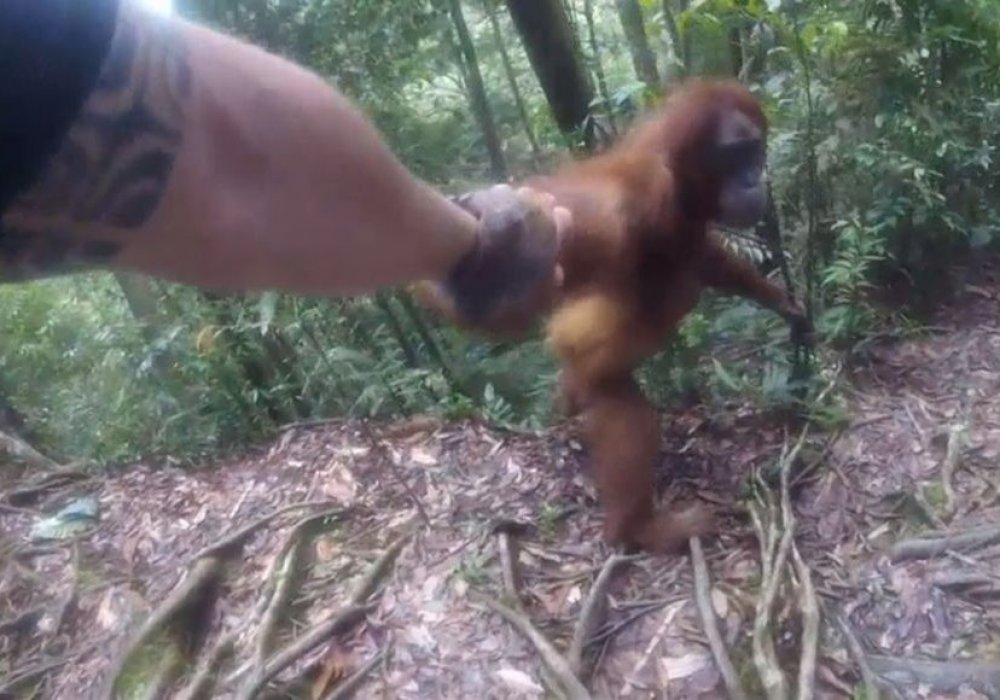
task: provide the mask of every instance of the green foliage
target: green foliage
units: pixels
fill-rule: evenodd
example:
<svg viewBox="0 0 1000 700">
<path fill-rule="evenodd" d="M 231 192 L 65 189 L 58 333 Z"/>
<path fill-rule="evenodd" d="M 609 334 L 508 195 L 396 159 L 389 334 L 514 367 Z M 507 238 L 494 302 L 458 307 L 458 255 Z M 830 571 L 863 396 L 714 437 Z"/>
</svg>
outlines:
<svg viewBox="0 0 1000 700">
<path fill-rule="evenodd" d="M 737 71 L 765 103 L 772 124 L 770 162 L 783 259 L 799 296 L 808 302 L 828 347 L 848 347 L 865 337 L 877 318 L 870 299 L 887 283 L 909 285 L 912 302 L 927 305 L 947 289 L 949 272 L 963 255 L 1000 243 L 1000 176 L 997 168 L 1000 118 L 1000 4 L 993 0 L 869 0 L 852 4 L 818 0 L 642 0 L 647 33 L 668 82 L 684 73 L 730 75 Z M 325 416 L 399 416 L 418 411 L 536 426 L 548 420 L 555 367 L 539 339 L 511 345 L 485 343 L 429 320 L 401 293 L 338 301 L 303 300 L 272 293 L 248 298 L 210 298 L 189 288 L 163 284 L 151 289 L 153 302 L 128 298 L 113 276 L 91 275 L 0 288 L 0 399 L 21 414 L 40 446 L 59 456 L 121 460 L 158 453 L 190 458 L 254 441 L 286 422 Z M 337 84 L 370 115 L 396 153 L 418 175 L 452 192 L 488 181 L 484 139 L 470 113 L 465 75 L 446 8 L 436 0 L 271 0 L 187 0 L 178 4 L 184 13 L 300 61 Z M 753 397 L 766 407 L 788 404 L 791 369 L 785 324 L 749 303 L 710 296 L 639 373 L 656 403 Z M 464 0 L 462 6 L 510 171 L 521 175 L 561 156 L 565 147 L 502 2 Z M 583 0 L 567 2 L 587 69 L 602 82 L 590 119 L 608 130 L 620 129 L 655 96 L 637 79 L 612 3 L 592 2 L 589 23 Z M 774 250 L 734 235 L 732 243 L 760 264 L 775 265 Z M 838 405 L 812 406 L 815 417 L 834 424 L 843 417 Z M 488 18 L 486 2 L 495 5 L 501 42 Z M 511 74 L 524 101 L 519 106 L 510 88 Z M 536 155 L 531 136 L 546 152 Z"/>
</svg>

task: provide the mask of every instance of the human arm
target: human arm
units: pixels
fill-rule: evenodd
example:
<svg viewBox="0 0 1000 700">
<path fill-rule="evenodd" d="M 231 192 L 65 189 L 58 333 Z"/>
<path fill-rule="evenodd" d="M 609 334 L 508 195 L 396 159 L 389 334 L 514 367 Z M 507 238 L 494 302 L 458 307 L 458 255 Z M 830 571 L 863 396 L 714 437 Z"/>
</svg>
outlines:
<svg viewBox="0 0 1000 700">
<path fill-rule="evenodd" d="M 413 176 L 396 160 L 365 117 L 342 95 L 311 72 L 247 44 L 180 19 L 148 13 L 125 1 L 93 0 L 94 11 L 113 13 L 110 42 L 65 132 L 0 219 L 0 263 L 7 274 L 30 276 L 95 265 L 126 268 L 205 287 L 236 290 L 275 288 L 307 294 L 351 294 L 422 279 L 447 280 L 482 249 L 477 219 Z M 68 4 L 65 0 L 38 0 L 35 6 Z M 513 205 L 509 192 L 500 206 Z M 542 225 L 539 235 L 555 234 Z M 48 59 L 58 65 L 62 53 Z"/>
</svg>

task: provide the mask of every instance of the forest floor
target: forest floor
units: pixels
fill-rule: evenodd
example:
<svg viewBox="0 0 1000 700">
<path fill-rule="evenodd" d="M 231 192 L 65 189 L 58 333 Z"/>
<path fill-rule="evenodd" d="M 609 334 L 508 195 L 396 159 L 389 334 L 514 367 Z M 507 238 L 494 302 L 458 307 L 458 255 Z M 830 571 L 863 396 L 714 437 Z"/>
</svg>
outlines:
<svg viewBox="0 0 1000 700">
<path fill-rule="evenodd" d="M 690 555 L 629 559 L 601 581 L 597 607 L 587 598 L 611 552 L 600 543 L 600 520 L 583 453 L 568 426 L 534 435 L 416 419 L 391 426 L 338 423 L 292 427 L 259 452 L 197 470 L 136 465 L 86 478 L 6 477 L 0 504 L 4 567 L 0 579 L 0 698 L 16 680 L 23 690 L 42 683 L 38 698 L 96 697 L 136 630 L 190 571 L 165 619 L 182 622 L 184 647 L 158 637 L 125 664 L 121 683 L 162 671 L 193 648 L 201 662 L 214 661 L 228 685 L 203 697 L 237 697 L 268 677 L 305 688 L 298 697 L 347 697 L 348 684 L 363 698 L 539 698 L 561 676 L 567 697 L 706 698 L 723 696 L 723 679 L 706 639 Z M 788 492 L 795 515 L 793 549 L 777 544 L 783 525 L 779 488 L 757 506 L 769 563 L 762 572 L 760 536 L 751 517 L 732 515 L 721 534 L 702 543 L 710 578 L 704 600 L 749 698 L 762 697 L 758 668 L 780 664 L 791 687 L 815 647 L 815 698 L 864 698 L 863 668 L 890 695 L 901 697 L 1000 698 L 1000 438 L 1000 265 L 991 262 L 971 277 L 959 299 L 941 311 L 932 331 L 918 337 L 874 340 L 858 364 L 842 375 L 847 425 L 811 436 Z M 697 497 L 725 508 L 748 502 L 748 476 L 773 469 L 797 434 L 749 403 L 664 415 L 663 499 Z M 87 494 L 96 498 L 98 520 L 70 543 L 31 541 L 39 517 Z M 502 599 L 551 644 L 542 652 L 488 603 Z M 581 615 L 594 626 L 582 657 L 571 642 Z M 204 549 L 275 511 L 276 516 L 226 546 Z M 759 631 L 774 630 L 774 649 L 751 643 L 755 622 Z M 398 553 L 370 580 L 365 572 L 389 549 Z M 764 620 L 756 604 L 770 587 L 776 596 Z M 520 597 L 504 596 L 505 576 L 511 575 Z M 818 637 L 801 605 L 820 614 Z M 306 518 L 333 508 L 333 520 Z M 198 697 L 173 690 L 164 697 Z"/>
</svg>

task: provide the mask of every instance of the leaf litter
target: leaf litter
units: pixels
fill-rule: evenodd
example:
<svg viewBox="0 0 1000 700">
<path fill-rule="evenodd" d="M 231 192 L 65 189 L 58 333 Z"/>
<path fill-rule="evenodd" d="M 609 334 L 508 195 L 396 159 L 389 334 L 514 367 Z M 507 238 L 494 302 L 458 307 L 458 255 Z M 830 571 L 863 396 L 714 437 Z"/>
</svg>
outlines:
<svg viewBox="0 0 1000 700">
<path fill-rule="evenodd" d="M 806 660 L 807 698 L 871 697 L 1000 698 L 1000 402 L 1000 295 L 971 291 L 943 310 L 933 333 L 874 342 L 846 368 L 845 408 L 851 422 L 837 435 L 816 433 L 808 441 L 818 463 L 792 481 L 787 505 L 775 490 L 756 530 L 746 492 L 753 475 L 771 474 L 792 441 L 782 420 L 748 404 L 701 406 L 663 415 L 662 498 L 702 498 L 730 512 L 720 536 L 699 542 L 704 587 L 699 603 L 690 555 L 620 561 L 600 541 L 600 517 L 584 451 L 569 424 L 533 436 L 418 417 L 388 426 L 344 421 L 290 427 L 267 447 L 196 471 L 139 464 L 86 479 L 50 479 L 56 491 L 44 501 L 0 510 L 0 697 L 101 698 L 123 664 L 131 669 L 119 684 L 141 677 L 168 697 L 192 697 L 522 698 L 549 697 L 554 687 L 570 697 L 725 698 L 727 683 L 740 683 L 748 697 L 763 697 L 758 665 L 775 663 L 784 688 L 796 689 Z M 31 541 L 32 527 L 61 508 L 87 497 L 97 499 L 97 521 L 79 535 L 41 543 Z M 570 677 L 559 677 L 525 633 L 496 612 L 498 604 L 516 612 Z M 763 629 L 770 641 L 755 658 L 753 641 L 764 581 L 776 591 Z M 131 645 L 157 620 L 167 625 L 152 658 L 127 655 Z M 47 476 L 2 475 L 0 504 Z M 1000 289 L 995 263 L 976 271 L 978 289 Z M 784 505 L 795 526 L 787 556 L 780 554 Z M 761 570 L 762 538 L 779 570 Z M 819 630 L 812 654 L 802 650 L 818 614 Z M 239 547 L 218 548 L 236 533 Z M 816 609 L 805 615 L 805 589 Z M 717 628 L 710 648 L 704 625 Z M 730 659 L 720 673 L 719 649 Z"/>
</svg>

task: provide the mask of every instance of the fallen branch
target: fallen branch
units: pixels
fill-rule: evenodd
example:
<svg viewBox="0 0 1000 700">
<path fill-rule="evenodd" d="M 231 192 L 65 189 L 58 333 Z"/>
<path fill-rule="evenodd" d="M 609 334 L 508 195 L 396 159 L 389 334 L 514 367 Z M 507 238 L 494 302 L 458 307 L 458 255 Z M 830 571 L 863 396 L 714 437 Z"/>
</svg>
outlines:
<svg viewBox="0 0 1000 700">
<path fill-rule="evenodd" d="M 581 612 L 575 628 L 571 643 L 566 659 L 569 668 L 576 678 L 584 674 L 583 662 L 585 649 L 603 622 L 606 613 L 608 589 L 615 573 L 622 565 L 634 561 L 638 557 L 613 554 L 604 563 L 581 608 Z"/>
<path fill-rule="evenodd" d="M 700 539 L 696 536 L 689 539 L 694 577 L 694 582 L 697 606 L 711 651 L 730 698 L 734 700 L 745 700 L 747 696 L 744 691 L 737 672 L 719 633 L 711 598 L 711 581 Z"/>
<path fill-rule="evenodd" d="M 573 672 L 567 661 L 544 636 L 536 629 L 527 616 L 500 602 L 481 596 L 476 596 L 482 603 L 501 616 L 526 638 L 535 649 L 544 665 L 557 681 L 570 700 L 590 700 L 591 695 Z"/>
<path fill-rule="evenodd" d="M 997 697 L 1000 692 L 1000 665 L 963 661 L 936 661 L 869 655 L 867 659 L 873 671 L 892 684 L 925 684 L 938 693 L 956 692 L 963 686 L 968 686 L 990 697 Z"/>
<path fill-rule="evenodd" d="M 990 546 L 1000 541 L 1000 526 L 985 526 L 956 534 L 925 538 L 917 538 L 898 542 L 893 548 L 891 554 L 892 561 L 896 562 L 914 559 L 932 558 L 943 555 L 950 550 L 959 551 L 968 551 Z"/>
</svg>

